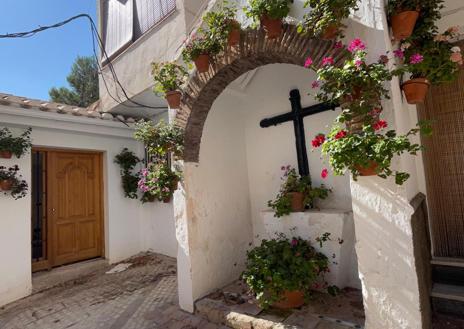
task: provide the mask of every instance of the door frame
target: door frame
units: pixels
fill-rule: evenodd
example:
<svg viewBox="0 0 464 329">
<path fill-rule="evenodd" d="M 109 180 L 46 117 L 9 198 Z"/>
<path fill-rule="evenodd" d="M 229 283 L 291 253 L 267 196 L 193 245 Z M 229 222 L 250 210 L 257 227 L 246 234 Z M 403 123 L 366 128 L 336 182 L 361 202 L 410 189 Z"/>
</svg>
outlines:
<svg viewBox="0 0 464 329">
<path fill-rule="evenodd" d="M 101 253 L 100 257 L 105 257 L 105 245 L 106 247 L 105 234 L 106 229 L 105 224 L 105 203 L 104 166 L 103 162 L 104 158 L 104 152 L 102 151 L 66 148 L 44 147 L 35 147 L 33 146 L 31 151 L 40 151 L 46 153 L 46 170 L 47 176 L 45 180 L 47 189 L 46 198 L 47 202 L 46 203 L 47 208 L 46 211 L 46 232 L 47 236 L 46 259 L 35 262 L 33 262 L 31 256 L 32 266 L 32 272 L 44 270 L 51 270 L 54 262 L 52 250 L 54 246 L 53 241 L 53 231 L 50 219 L 52 214 L 52 210 L 50 206 L 51 195 L 48 191 L 48 187 L 51 186 L 51 175 L 47 174 L 49 173 L 50 164 L 48 154 L 50 152 L 54 152 L 71 154 L 82 153 L 80 154 L 98 155 L 98 170 L 100 174 L 98 196 L 99 194 L 100 210 L 100 225 L 101 229 L 100 235 Z M 31 160 L 31 170 L 32 168 L 32 158 Z"/>
</svg>

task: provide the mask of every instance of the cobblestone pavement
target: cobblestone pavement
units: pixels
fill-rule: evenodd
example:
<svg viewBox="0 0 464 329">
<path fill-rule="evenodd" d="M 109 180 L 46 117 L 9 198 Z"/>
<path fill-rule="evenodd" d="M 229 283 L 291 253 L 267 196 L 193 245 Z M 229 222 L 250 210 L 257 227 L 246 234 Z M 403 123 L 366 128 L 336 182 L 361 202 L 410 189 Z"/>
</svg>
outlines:
<svg viewBox="0 0 464 329">
<path fill-rule="evenodd" d="M 79 329 L 183 329 L 217 329 L 221 327 L 210 323 L 199 316 L 195 316 L 180 310 L 178 304 L 176 270 L 176 264 L 174 259 L 160 255 L 150 254 L 143 254 L 125 261 L 134 264 L 125 271 L 114 274 L 105 274 L 110 266 L 98 270 L 94 272 L 64 283 L 8 305 L 0 309 L 0 329 L 62 329 L 66 328 Z"/>
</svg>

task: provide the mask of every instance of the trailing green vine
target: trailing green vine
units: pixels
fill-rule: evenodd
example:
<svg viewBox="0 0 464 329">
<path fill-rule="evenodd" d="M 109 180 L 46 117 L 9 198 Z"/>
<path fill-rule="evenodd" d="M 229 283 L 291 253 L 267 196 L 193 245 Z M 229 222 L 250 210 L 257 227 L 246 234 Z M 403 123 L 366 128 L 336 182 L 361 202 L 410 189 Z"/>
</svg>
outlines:
<svg viewBox="0 0 464 329">
<path fill-rule="evenodd" d="M 115 156 L 114 162 L 120 166 L 121 181 L 124 192 L 125 198 L 136 199 L 138 198 L 137 190 L 138 192 L 138 184 L 140 177 L 140 173 L 133 173 L 136 166 L 141 160 L 131 151 L 126 148 L 124 148 L 119 154 Z"/>
</svg>

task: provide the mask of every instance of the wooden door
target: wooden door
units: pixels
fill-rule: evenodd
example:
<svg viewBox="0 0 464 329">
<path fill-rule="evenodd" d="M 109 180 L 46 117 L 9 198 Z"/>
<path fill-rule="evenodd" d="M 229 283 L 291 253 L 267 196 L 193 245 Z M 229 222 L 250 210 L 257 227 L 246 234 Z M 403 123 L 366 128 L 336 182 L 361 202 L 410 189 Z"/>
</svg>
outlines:
<svg viewBox="0 0 464 329">
<path fill-rule="evenodd" d="M 424 152 L 424 163 L 426 176 L 427 194 L 431 226 L 431 231 L 435 257 L 451 257 L 464 258 L 464 69 L 461 69 L 458 80 L 455 82 L 432 87 L 424 106 L 419 107 L 419 115 L 421 119 L 433 120 L 433 136 L 429 138 L 423 138 L 423 143 L 426 148 Z"/>
<path fill-rule="evenodd" d="M 103 230 L 102 201 L 102 160 L 100 154 L 92 153 L 49 151 L 48 156 L 48 214 L 50 221 L 49 235 L 51 239 L 50 244 L 50 257 L 51 267 L 102 256 L 102 234 Z"/>
</svg>

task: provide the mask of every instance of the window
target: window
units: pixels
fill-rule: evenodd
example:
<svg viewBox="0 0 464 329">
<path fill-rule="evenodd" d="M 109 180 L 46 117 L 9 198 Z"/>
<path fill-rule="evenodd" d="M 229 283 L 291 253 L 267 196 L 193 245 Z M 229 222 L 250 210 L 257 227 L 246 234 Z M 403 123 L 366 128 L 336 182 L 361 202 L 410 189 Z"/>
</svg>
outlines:
<svg viewBox="0 0 464 329">
<path fill-rule="evenodd" d="M 101 18 L 103 34 L 103 39 L 108 56 L 115 55 L 140 37 L 154 26 L 159 23 L 176 9 L 176 0 L 102 0 Z"/>
</svg>

